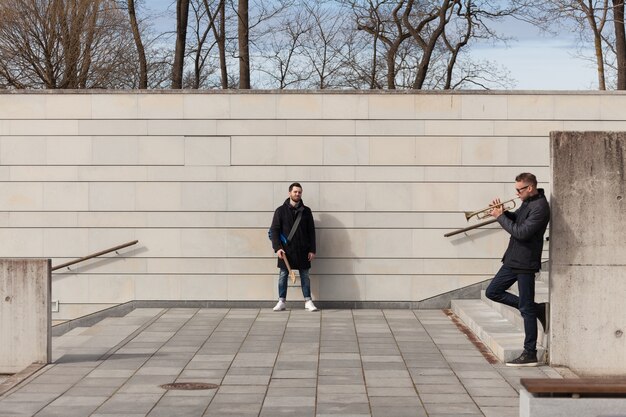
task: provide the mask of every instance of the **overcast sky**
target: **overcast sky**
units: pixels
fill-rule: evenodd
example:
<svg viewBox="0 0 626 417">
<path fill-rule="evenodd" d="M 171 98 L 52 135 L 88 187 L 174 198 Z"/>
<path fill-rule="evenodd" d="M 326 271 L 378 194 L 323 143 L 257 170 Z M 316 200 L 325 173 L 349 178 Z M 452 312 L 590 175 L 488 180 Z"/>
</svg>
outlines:
<svg viewBox="0 0 626 417">
<path fill-rule="evenodd" d="M 511 19 L 500 24 L 499 31 L 514 38 L 506 45 L 474 45 L 471 51 L 472 55 L 492 61 L 498 65 L 506 67 L 510 72 L 512 78 L 516 80 L 515 90 L 597 90 L 597 73 L 592 62 L 580 58 L 578 53 L 575 34 L 562 32 L 556 37 L 540 33 L 537 29 L 526 23 Z M 162 13 L 170 7 L 169 16 L 161 16 L 153 20 L 153 25 L 165 30 L 174 31 L 174 26 L 172 0 L 151 0 L 147 3 L 152 11 Z"/>
</svg>

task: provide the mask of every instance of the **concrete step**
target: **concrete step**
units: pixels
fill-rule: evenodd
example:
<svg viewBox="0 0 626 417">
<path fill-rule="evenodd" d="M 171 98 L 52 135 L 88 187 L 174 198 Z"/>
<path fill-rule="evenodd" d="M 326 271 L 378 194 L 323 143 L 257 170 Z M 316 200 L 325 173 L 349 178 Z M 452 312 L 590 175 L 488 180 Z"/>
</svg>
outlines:
<svg viewBox="0 0 626 417">
<path fill-rule="evenodd" d="M 481 300 L 514 324 L 520 328 L 523 328 L 523 320 L 518 310 L 514 308 L 489 300 L 486 296 L 484 289 L 481 293 Z M 548 283 L 541 281 L 535 281 L 535 301 L 539 303 L 549 302 Z M 518 287 L 515 283 L 508 291 L 516 295 L 519 295 Z M 541 325 L 537 326 L 539 331 L 538 340 L 543 340 L 543 329 Z"/>
<path fill-rule="evenodd" d="M 494 354 L 501 361 L 506 362 L 518 357 L 523 351 L 524 332 L 522 327 L 517 326 L 491 307 L 481 300 L 452 300 L 452 310 Z M 537 347 L 538 353 L 538 358 L 543 358 L 545 349 L 542 343 L 538 341 Z"/>
</svg>

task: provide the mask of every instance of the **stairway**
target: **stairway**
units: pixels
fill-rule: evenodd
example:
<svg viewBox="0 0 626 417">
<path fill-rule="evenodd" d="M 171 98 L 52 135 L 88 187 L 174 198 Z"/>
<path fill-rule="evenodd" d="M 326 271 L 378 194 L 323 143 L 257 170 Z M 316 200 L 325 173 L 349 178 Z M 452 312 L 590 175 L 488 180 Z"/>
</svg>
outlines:
<svg viewBox="0 0 626 417">
<path fill-rule="evenodd" d="M 489 300 L 482 290 L 480 299 L 458 300 L 452 300 L 452 310 L 503 363 L 516 358 L 522 353 L 524 336 L 523 323 L 522 317 L 517 309 Z M 545 268 L 536 279 L 535 294 L 535 302 L 540 303 L 548 301 L 549 276 L 546 263 L 541 267 Z M 538 322 L 538 338 L 537 349 L 540 360 L 544 357 L 549 337 L 544 332 L 542 327 Z M 517 284 L 512 286 L 509 291 L 518 295 Z"/>
</svg>

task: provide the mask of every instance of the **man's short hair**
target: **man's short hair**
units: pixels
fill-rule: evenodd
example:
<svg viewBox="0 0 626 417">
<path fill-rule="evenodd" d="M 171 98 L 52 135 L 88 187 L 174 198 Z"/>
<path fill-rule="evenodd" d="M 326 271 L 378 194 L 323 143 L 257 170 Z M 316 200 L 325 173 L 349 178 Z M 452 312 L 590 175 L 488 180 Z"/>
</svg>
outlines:
<svg viewBox="0 0 626 417">
<path fill-rule="evenodd" d="M 296 182 L 292 183 L 289 187 L 289 192 L 291 192 L 294 187 L 298 187 L 298 188 L 302 189 L 302 187 L 299 182 Z"/>
<path fill-rule="evenodd" d="M 535 175 L 531 173 L 520 173 L 515 179 L 516 182 L 523 182 L 527 184 L 532 185 L 535 189 L 537 185 L 537 180 Z"/>
</svg>

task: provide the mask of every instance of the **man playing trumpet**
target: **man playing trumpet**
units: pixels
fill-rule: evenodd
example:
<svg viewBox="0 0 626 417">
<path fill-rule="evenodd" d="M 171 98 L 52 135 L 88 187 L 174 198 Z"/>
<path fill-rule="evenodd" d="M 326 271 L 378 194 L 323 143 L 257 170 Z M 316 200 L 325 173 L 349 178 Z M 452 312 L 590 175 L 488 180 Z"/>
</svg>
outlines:
<svg viewBox="0 0 626 417">
<path fill-rule="evenodd" d="M 523 353 L 517 358 L 507 363 L 507 366 L 538 366 L 536 345 L 537 341 L 537 320 L 539 320 L 546 332 L 548 318 L 547 303 L 537 304 L 535 300 L 535 275 L 540 269 L 544 234 L 550 219 L 550 209 L 543 189 L 537 188 L 537 179 L 532 173 L 521 173 L 515 179 L 515 189 L 522 203 L 518 210 L 511 212 L 507 211 L 498 197 L 492 201 L 490 215 L 496 218 L 501 227 L 510 234 L 509 244 L 502 259 L 503 264 L 486 290 L 486 296 L 492 300 L 519 309 L 523 319 L 525 335 Z M 507 291 L 516 281 L 518 285 L 519 297 Z"/>
</svg>

